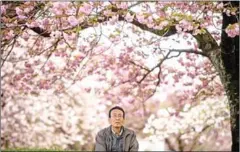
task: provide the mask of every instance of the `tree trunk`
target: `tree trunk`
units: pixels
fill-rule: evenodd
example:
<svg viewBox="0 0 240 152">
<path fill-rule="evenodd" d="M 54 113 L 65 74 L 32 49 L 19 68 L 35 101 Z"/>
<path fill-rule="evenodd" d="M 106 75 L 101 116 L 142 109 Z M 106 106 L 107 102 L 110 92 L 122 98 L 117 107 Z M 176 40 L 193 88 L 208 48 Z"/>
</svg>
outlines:
<svg viewBox="0 0 240 152">
<path fill-rule="evenodd" d="M 233 38 L 228 37 L 224 30 L 221 36 L 221 58 L 223 62 L 223 67 L 224 65 L 226 75 L 225 76 L 225 82 L 224 86 L 228 97 L 230 109 L 231 118 L 230 119 L 231 123 L 232 143 L 232 151 L 239 151 L 239 36 L 237 36 Z M 224 12 L 223 15 L 223 20 L 222 29 L 224 29 L 230 24 L 232 24 L 238 22 L 237 17 L 235 16 L 227 16 Z M 232 1 L 231 3 L 233 7 L 237 7 L 239 8 L 239 2 L 234 2 Z"/>
<path fill-rule="evenodd" d="M 227 16 L 224 12 L 223 15 L 222 33 L 221 38 L 221 51 L 217 53 L 216 51 L 212 51 L 208 53 L 210 59 L 213 64 L 218 72 L 221 80 L 224 86 L 229 103 L 230 111 L 231 135 L 232 133 L 232 151 L 239 151 L 239 36 L 237 36 L 233 38 L 228 37 L 228 36 L 224 30 L 229 24 L 232 24 L 238 22 L 236 16 Z M 233 7 L 238 7 L 240 2 L 236 2 L 232 1 L 231 3 Z M 239 13 L 239 8 L 238 11 Z"/>
<path fill-rule="evenodd" d="M 231 118 L 230 117 L 231 122 L 232 142 L 232 151 L 239 151 L 239 36 L 237 36 L 233 38 L 228 37 L 224 30 L 221 36 L 221 55 L 223 63 L 226 73 L 226 78 L 225 76 L 226 81 L 224 85 L 228 98 L 229 102 Z M 223 15 L 223 20 L 222 29 L 224 29 L 230 24 L 232 24 L 238 22 L 237 17 L 235 16 L 227 16 L 224 12 Z M 238 11 L 236 12 L 239 12 L 239 2 L 234 2 L 232 1 L 231 3 L 233 7 L 238 7 Z"/>
</svg>

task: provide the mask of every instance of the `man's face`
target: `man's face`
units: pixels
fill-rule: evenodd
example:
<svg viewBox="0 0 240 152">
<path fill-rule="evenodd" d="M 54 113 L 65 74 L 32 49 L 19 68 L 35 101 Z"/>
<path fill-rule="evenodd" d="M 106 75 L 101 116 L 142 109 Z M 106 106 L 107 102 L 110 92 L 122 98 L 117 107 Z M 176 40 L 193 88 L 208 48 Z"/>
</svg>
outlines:
<svg viewBox="0 0 240 152">
<path fill-rule="evenodd" d="M 124 122 L 123 113 L 122 111 L 118 109 L 115 109 L 111 111 L 111 117 L 109 119 L 110 124 L 114 127 L 119 127 L 123 126 Z"/>
</svg>

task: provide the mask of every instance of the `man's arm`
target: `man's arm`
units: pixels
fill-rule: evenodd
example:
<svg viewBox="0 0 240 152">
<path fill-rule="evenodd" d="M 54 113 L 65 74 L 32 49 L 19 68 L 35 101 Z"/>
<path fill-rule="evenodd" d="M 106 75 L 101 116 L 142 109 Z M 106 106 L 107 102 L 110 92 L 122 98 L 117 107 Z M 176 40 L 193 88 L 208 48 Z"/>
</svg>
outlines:
<svg viewBox="0 0 240 152">
<path fill-rule="evenodd" d="M 103 135 L 99 132 L 96 137 L 96 140 L 95 151 L 106 151 L 106 146 L 105 141 Z"/>
<path fill-rule="evenodd" d="M 139 146 L 138 142 L 136 138 L 136 134 L 134 132 L 132 139 L 131 140 L 130 151 L 138 151 L 139 147 Z"/>
</svg>

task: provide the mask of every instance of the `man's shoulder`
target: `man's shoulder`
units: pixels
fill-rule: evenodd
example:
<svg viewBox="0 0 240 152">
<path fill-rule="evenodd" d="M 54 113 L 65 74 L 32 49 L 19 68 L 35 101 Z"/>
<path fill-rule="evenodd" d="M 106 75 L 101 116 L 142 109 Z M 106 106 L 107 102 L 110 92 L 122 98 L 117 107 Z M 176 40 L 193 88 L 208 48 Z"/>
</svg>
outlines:
<svg viewBox="0 0 240 152">
<path fill-rule="evenodd" d="M 124 129 L 126 132 L 126 133 L 130 134 L 135 135 L 135 133 L 132 129 L 124 127 Z"/>
<path fill-rule="evenodd" d="M 109 130 L 109 127 L 106 127 L 104 128 L 99 131 L 98 130 L 98 135 L 102 135 L 106 134 Z"/>
<path fill-rule="evenodd" d="M 99 131 L 98 130 L 98 135 L 104 136 L 102 135 L 110 134 L 108 133 L 112 131 L 111 130 L 110 126 L 108 127 L 106 127 L 102 129 Z M 124 127 L 124 132 L 127 134 L 135 135 L 135 131 L 129 128 Z"/>
</svg>

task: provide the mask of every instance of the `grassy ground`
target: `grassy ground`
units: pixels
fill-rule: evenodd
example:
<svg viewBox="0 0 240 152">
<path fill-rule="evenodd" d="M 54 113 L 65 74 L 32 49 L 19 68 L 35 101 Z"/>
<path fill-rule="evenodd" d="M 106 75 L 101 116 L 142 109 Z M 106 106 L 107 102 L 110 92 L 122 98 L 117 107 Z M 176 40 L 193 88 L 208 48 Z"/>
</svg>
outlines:
<svg viewBox="0 0 240 152">
<path fill-rule="evenodd" d="M 54 152 L 62 151 L 66 151 L 68 150 L 64 150 L 57 148 L 53 148 L 49 149 L 43 148 L 10 148 L 1 150 L 3 152 L 20 152 L 18 151 L 22 152 L 26 151 L 33 152 L 48 152 L 49 150 L 49 152 L 53 151 Z"/>
</svg>

